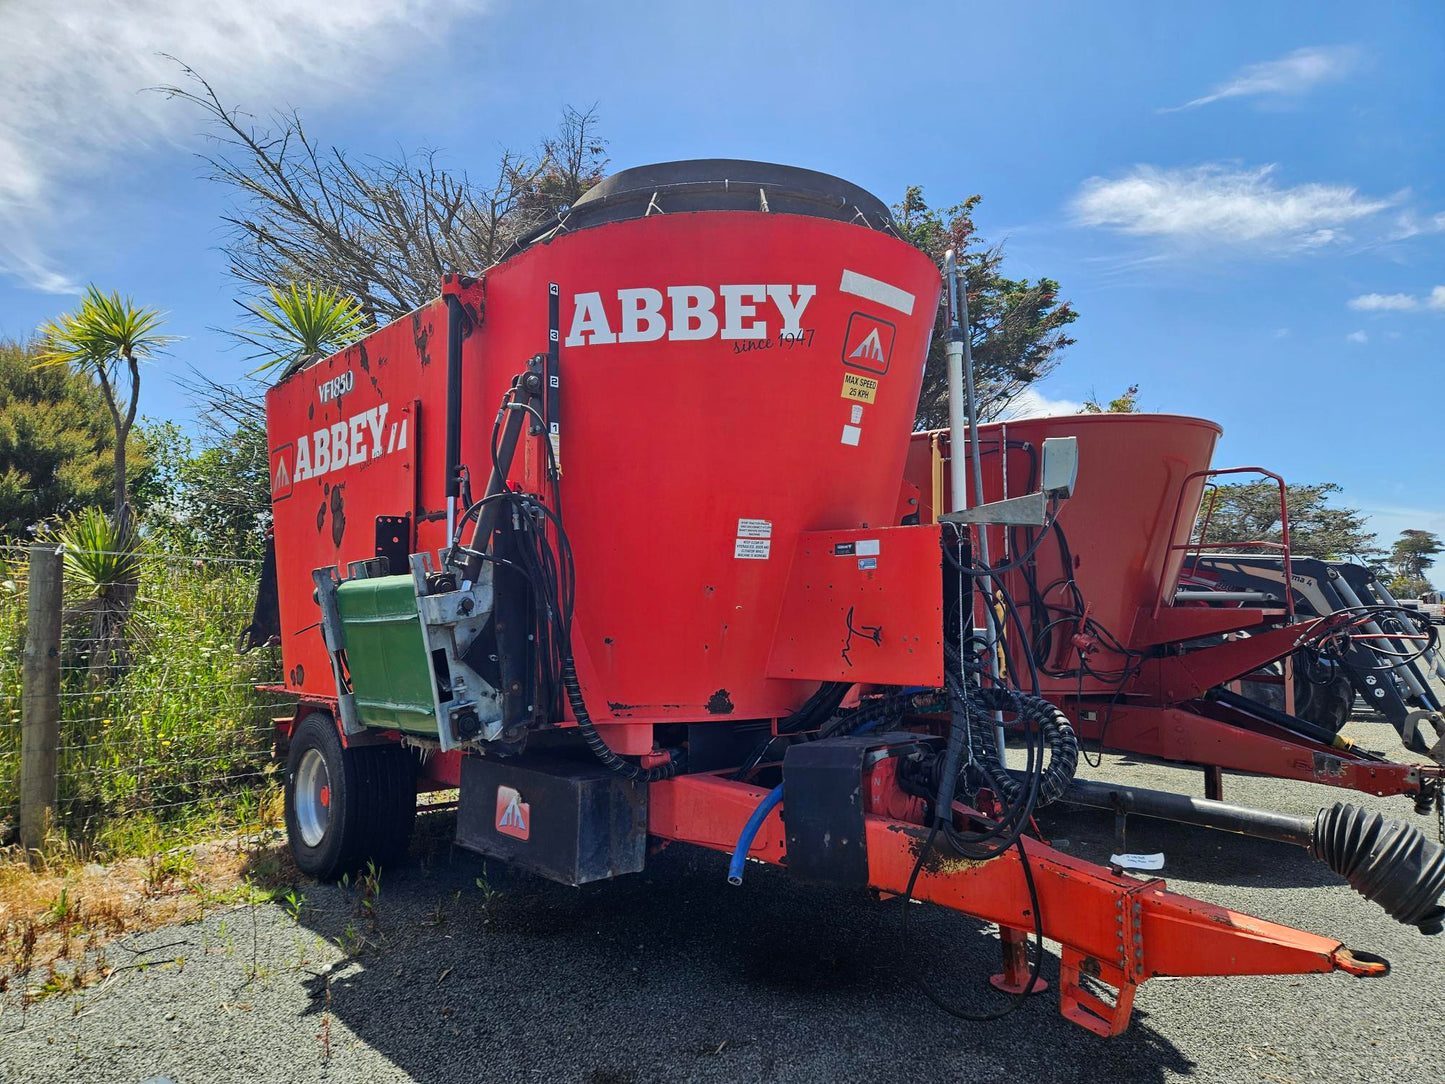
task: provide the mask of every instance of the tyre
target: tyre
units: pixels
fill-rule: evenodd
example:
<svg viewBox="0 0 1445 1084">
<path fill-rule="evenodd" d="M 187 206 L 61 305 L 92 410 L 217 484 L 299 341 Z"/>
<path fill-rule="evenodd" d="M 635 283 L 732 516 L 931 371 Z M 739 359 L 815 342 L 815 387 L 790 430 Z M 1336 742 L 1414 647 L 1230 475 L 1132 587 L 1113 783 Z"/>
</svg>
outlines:
<svg viewBox="0 0 1445 1084">
<path fill-rule="evenodd" d="M 1308 661 L 1301 662 L 1297 657 L 1295 669 L 1295 700 L 1297 716 L 1325 727 L 1333 733 L 1338 733 L 1348 721 L 1354 708 L 1355 691 L 1347 675 L 1339 671 L 1326 672 L 1324 681 L 1313 681 L 1305 667 L 1309 665 Z"/>
<path fill-rule="evenodd" d="M 284 809 L 289 843 L 297 865 L 304 873 L 322 880 L 332 880 L 371 861 L 383 865 L 401 860 L 408 849 L 416 812 L 416 761 L 406 749 L 395 743 L 344 748 L 337 725 L 330 716 L 317 712 L 305 716 L 292 732 L 284 799 Z"/>
</svg>

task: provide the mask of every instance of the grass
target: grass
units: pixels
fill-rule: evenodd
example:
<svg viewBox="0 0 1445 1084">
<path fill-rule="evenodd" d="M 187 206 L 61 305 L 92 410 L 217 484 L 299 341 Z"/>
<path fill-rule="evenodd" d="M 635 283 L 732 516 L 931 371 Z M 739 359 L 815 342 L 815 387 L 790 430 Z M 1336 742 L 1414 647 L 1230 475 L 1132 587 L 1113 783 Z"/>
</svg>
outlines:
<svg viewBox="0 0 1445 1084">
<path fill-rule="evenodd" d="M 304 901 L 293 886 L 300 880 L 279 829 L 272 824 L 226 840 L 187 845 L 149 856 L 123 859 L 106 866 L 76 863 L 67 856 L 45 857 L 39 862 L 11 847 L 0 858 L 0 995 L 16 996 L 22 1003 L 78 990 L 109 977 L 112 968 L 105 951 L 116 938 L 170 924 L 192 922 L 222 908 L 280 900 L 296 915 Z"/>
<path fill-rule="evenodd" d="M 148 552 L 141 558 L 139 593 L 124 631 L 131 664 L 119 676 L 100 682 L 90 673 L 91 624 L 84 597 L 67 596 L 62 646 L 61 724 L 58 815 L 47 852 L 102 861 L 163 850 L 175 842 L 212 836 L 253 821 L 277 799 L 281 769 L 273 748 L 275 697 L 255 692 L 254 684 L 278 681 L 281 661 L 269 648 L 241 656 L 234 647 L 238 633 L 248 620 L 257 584 L 255 566 L 169 558 Z M 0 556 L 0 824 L 14 825 L 18 813 L 21 700 L 20 665 L 26 604 L 23 553 Z"/>
<path fill-rule="evenodd" d="M 57 818 L 43 847 L 24 854 L 14 845 L 0 847 L 0 990 L 25 1000 L 74 991 L 109 975 L 104 945 L 127 933 L 199 918 L 218 908 L 265 899 L 298 877 L 279 833 L 281 793 L 272 719 L 278 700 L 253 688 L 279 679 L 280 658 L 267 649 L 241 656 L 233 646 L 251 611 L 257 579 L 254 565 L 171 558 L 143 551 L 136 602 L 123 627 L 127 665 L 91 668 L 94 621 L 80 584 L 67 585 L 63 625 Z M 18 813 L 21 728 L 21 661 L 27 600 L 25 554 L 0 549 L 0 844 L 12 840 Z"/>
</svg>

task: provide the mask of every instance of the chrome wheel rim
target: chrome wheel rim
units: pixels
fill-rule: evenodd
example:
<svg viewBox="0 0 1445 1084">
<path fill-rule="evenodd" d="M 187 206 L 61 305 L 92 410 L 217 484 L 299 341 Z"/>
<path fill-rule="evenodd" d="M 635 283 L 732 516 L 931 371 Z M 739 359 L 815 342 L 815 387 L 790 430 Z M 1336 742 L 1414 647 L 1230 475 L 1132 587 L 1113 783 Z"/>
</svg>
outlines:
<svg viewBox="0 0 1445 1084">
<path fill-rule="evenodd" d="M 293 790 L 293 802 L 297 826 L 303 842 L 310 847 L 318 846 L 326 834 L 331 818 L 331 791 L 329 773 L 323 756 L 318 749 L 305 750 L 297 769 Z"/>
</svg>

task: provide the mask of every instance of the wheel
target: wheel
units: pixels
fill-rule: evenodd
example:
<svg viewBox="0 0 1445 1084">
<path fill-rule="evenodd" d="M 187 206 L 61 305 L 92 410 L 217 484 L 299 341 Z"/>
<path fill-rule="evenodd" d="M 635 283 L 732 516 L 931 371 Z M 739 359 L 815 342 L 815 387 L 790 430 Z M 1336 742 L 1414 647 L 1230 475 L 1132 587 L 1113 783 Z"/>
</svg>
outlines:
<svg viewBox="0 0 1445 1084">
<path fill-rule="evenodd" d="M 308 714 L 292 731 L 284 803 L 288 839 L 296 863 L 304 873 L 326 881 L 357 869 L 369 860 L 381 865 L 399 860 L 406 854 L 416 813 L 415 759 L 397 743 L 344 748 L 336 723 L 325 713 Z"/>
<path fill-rule="evenodd" d="M 1337 670 L 1325 674 L 1326 681 L 1313 682 L 1304 667 L 1309 665 L 1308 661 L 1296 658 L 1294 687 L 1297 716 L 1325 727 L 1332 733 L 1338 733 L 1349 720 L 1354 704 L 1354 689 L 1346 674 Z"/>
</svg>

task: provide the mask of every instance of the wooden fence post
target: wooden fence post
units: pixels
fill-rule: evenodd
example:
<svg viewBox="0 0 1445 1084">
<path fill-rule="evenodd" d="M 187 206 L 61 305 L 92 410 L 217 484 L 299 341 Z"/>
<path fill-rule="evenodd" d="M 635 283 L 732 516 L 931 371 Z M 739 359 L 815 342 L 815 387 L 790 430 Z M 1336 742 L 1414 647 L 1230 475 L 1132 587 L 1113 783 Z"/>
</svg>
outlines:
<svg viewBox="0 0 1445 1084">
<path fill-rule="evenodd" d="M 29 583 L 23 663 L 20 838 L 26 850 L 42 846 L 55 815 L 57 800 L 57 778 L 60 708 L 60 647 L 63 573 L 60 547 L 53 544 L 33 544 L 29 550 Z"/>
</svg>

